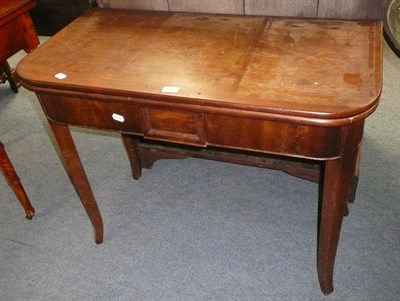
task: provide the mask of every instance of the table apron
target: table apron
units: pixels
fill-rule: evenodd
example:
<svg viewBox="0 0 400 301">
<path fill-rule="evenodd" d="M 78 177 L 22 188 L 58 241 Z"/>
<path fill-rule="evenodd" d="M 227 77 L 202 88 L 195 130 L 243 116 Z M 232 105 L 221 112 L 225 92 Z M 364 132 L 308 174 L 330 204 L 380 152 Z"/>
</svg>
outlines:
<svg viewBox="0 0 400 301">
<path fill-rule="evenodd" d="M 326 160 L 338 158 L 340 154 L 342 127 L 326 127 L 271 120 L 264 118 L 253 118 L 246 116 L 230 115 L 223 113 L 210 113 L 206 111 L 191 110 L 178 104 L 174 107 L 131 101 L 104 100 L 60 95 L 40 94 L 38 98 L 48 119 L 54 122 L 74 126 L 113 131 L 142 136 L 147 139 L 204 147 L 209 145 L 235 149 L 252 151 L 319 160 Z"/>
</svg>

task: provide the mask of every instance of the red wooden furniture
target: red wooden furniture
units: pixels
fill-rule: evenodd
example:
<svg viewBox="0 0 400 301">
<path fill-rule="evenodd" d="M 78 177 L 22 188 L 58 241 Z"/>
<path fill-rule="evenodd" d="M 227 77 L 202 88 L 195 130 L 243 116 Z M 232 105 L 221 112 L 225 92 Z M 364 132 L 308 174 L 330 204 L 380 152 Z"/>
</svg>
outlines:
<svg viewBox="0 0 400 301">
<path fill-rule="evenodd" d="M 30 202 L 20 181 L 20 180 L 15 171 L 4 148 L 4 146 L 0 141 L 0 170 L 2 170 L 6 178 L 9 185 L 13 190 L 24 210 L 27 219 L 31 220 L 34 215 L 35 211 Z"/>
<path fill-rule="evenodd" d="M 322 292 L 328 294 L 333 291 L 333 270 L 342 222 L 357 174 L 357 162 L 365 120 L 377 107 L 381 90 L 381 21 L 345 21 L 278 18 L 113 10 L 94 10 L 84 14 L 19 63 L 16 70 L 22 85 L 36 93 L 60 148 L 67 170 L 93 226 L 96 244 L 103 242 L 103 227 L 102 218 L 69 130 L 69 126 L 79 126 L 121 133 L 132 169 L 133 178 L 138 179 L 142 167 L 148 167 L 158 158 L 194 156 L 223 161 L 276 168 L 304 177 L 320 181 L 321 199 L 318 233 L 317 269 Z"/>
<path fill-rule="evenodd" d="M 18 91 L 18 84 L 13 75 L 13 70 L 7 62 L 7 59 L 22 49 L 28 52 L 36 48 L 39 43 L 37 35 L 30 16 L 28 10 L 35 6 L 36 2 L 32 0 L 2 0 L 0 4 L 0 82 L 3 83 L 8 80 L 12 89 L 16 94 Z"/>
<path fill-rule="evenodd" d="M 37 47 L 39 41 L 31 19 L 28 10 L 36 5 L 35 1 L 29 0 L 2 0 L 0 4 L 0 82 L 4 83 L 8 79 L 12 90 L 16 93 L 18 92 L 18 84 L 13 75 L 13 71 L 8 64 L 7 59 L 22 49 L 29 52 Z M 34 214 L 34 210 L 16 173 L 4 149 L 4 145 L 0 142 L 0 168 L 4 173 L 9 184 L 15 193 L 21 204 L 25 212 L 27 219 L 31 219 Z"/>
</svg>

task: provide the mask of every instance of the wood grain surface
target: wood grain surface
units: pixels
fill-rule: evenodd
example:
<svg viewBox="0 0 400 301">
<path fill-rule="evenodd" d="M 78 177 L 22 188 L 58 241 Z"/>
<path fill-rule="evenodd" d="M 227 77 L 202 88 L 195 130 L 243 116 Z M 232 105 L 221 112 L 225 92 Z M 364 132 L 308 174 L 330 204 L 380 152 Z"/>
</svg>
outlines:
<svg viewBox="0 0 400 301">
<path fill-rule="evenodd" d="M 33 82 L 37 86 L 56 87 L 67 84 L 70 89 L 86 92 L 91 90 L 104 94 L 129 94 L 133 92 L 132 96 L 148 98 L 160 94 L 164 86 L 180 87 L 177 93 L 162 93 L 166 98 L 171 97 L 190 104 L 207 103 L 217 106 L 244 107 L 257 111 L 327 119 L 355 116 L 375 107 L 380 92 L 381 82 L 380 74 L 381 28 L 379 22 L 364 23 L 345 21 L 333 21 L 227 16 L 204 14 L 195 16 L 191 14 L 162 12 L 142 13 L 135 11 L 107 11 L 99 9 L 88 12 L 35 51 L 17 66 L 17 72 L 25 83 Z M 61 81 L 54 76 L 59 72 L 68 76 Z"/>
<path fill-rule="evenodd" d="M 7 15 L 8 15 L 13 12 L 18 10 L 25 6 L 31 8 L 35 6 L 36 5 L 35 1 L 31 0 L 17 0 L 19 1 L 13 0 L 1 0 L 0 9 L 0 19 L 2 19 Z"/>
</svg>

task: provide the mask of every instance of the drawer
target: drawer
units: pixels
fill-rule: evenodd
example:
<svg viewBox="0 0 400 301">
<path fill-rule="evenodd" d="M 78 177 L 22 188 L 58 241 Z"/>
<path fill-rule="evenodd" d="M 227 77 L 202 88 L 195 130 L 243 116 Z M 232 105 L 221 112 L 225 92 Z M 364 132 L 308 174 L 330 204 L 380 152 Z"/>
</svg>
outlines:
<svg viewBox="0 0 400 301">
<path fill-rule="evenodd" d="M 60 123 L 69 125 L 122 132 L 141 135 L 149 139 L 192 145 L 205 146 L 205 140 L 204 118 L 202 113 L 146 105 L 143 100 L 138 99 L 137 101 L 115 100 L 82 98 L 76 97 L 41 94 L 39 98 L 45 113 L 50 120 Z"/>
<path fill-rule="evenodd" d="M 65 96 L 41 94 L 39 98 L 45 113 L 50 120 L 60 123 L 77 126 L 100 129 L 119 131 L 135 134 L 141 134 L 143 133 L 141 108 L 133 103 L 91 99 Z"/>
<path fill-rule="evenodd" d="M 145 128 L 145 138 L 194 145 L 198 145 L 205 146 L 205 140 L 204 117 L 202 113 L 173 109 L 169 109 L 157 107 L 145 107 L 143 110 L 143 116 Z"/>
<path fill-rule="evenodd" d="M 211 145 L 236 148 L 237 149 L 258 151 L 282 155 L 286 155 L 314 159 L 325 159 L 338 157 L 340 148 L 341 136 L 342 131 L 340 127 L 320 127 L 281 122 L 221 115 L 207 114 L 205 118 L 207 137 L 207 143 Z"/>
</svg>

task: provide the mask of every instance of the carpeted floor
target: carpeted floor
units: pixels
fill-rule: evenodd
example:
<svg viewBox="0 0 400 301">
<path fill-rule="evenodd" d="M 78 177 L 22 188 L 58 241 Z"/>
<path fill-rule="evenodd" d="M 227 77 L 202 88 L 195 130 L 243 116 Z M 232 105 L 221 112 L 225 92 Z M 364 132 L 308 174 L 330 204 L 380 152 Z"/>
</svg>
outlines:
<svg viewBox="0 0 400 301">
<path fill-rule="evenodd" d="M 105 239 L 102 245 L 94 245 L 91 225 L 65 172 L 53 144 L 46 121 L 34 95 L 21 87 L 19 94 L 13 94 L 7 85 L 0 85 L 0 136 L 37 213 L 32 221 L 27 221 L 15 197 L 4 178 L 0 175 L 0 300 L 293 300 L 326 300 L 383 301 L 400 300 L 400 121 L 400 61 L 384 44 L 384 86 L 379 109 L 366 121 L 359 188 L 355 204 L 350 206 L 350 214 L 344 221 L 335 267 L 335 292 L 325 298 L 320 291 L 316 273 L 317 185 L 280 172 L 196 159 L 158 161 L 151 170 L 145 170 L 140 181 L 133 181 L 122 143 L 117 135 L 74 129 L 73 135 L 103 216 L 105 227 Z M 13 67 L 24 54 L 20 53 L 9 61 Z"/>
</svg>

